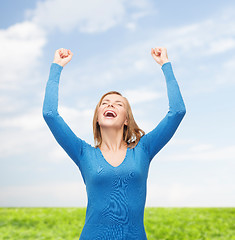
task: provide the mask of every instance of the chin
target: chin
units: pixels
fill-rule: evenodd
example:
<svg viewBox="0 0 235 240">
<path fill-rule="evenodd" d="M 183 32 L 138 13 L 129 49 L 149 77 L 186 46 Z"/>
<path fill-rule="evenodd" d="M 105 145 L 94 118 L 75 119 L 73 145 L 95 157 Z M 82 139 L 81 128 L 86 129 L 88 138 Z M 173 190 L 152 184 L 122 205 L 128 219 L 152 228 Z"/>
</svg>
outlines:
<svg viewBox="0 0 235 240">
<path fill-rule="evenodd" d="M 121 128 L 122 126 L 122 125 L 115 123 L 108 122 L 110 123 L 105 122 L 107 123 L 102 123 L 101 122 L 100 127 L 110 127 Z M 124 125 L 123 126 L 124 128 Z"/>
</svg>

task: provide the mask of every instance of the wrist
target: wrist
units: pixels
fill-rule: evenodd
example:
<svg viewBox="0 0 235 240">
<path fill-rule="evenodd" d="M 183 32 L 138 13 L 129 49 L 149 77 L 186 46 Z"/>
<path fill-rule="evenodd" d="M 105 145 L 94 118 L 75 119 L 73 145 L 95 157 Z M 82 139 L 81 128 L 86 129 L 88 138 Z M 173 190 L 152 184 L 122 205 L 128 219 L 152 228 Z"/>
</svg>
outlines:
<svg viewBox="0 0 235 240">
<path fill-rule="evenodd" d="M 53 60 L 52 65 L 55 65 L 53 66 L 59 69 L 63 69 L 64 67 L 64 66 L 55 61 L 54 62 Z"/>
<path fill-rule="evenodd" d="M 64 64 L 60 63 L 62 62 L 57 61 L 53 61 L 53 63 L 55 63 L 61 66 L 62 67 L 64 67 Z"/>
<path fill-rule="evenodd" d="M 159 64 L 162 66 L 166 63 L 170 61 L 167 59 L 163 61 Z"/>
</svg>

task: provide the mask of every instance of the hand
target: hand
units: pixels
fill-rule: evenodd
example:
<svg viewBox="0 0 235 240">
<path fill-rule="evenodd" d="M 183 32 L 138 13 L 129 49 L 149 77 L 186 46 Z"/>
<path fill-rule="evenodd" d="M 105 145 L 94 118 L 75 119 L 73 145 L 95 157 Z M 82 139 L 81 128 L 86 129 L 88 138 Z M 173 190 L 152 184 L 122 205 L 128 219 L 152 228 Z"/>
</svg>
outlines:
<svg viewBox="0 0 235 240">
<path fill-rule="evenodd" d="M 167 49 L 163 47 L 159 47 L 155 48 L 151 48 L 151 54 L 155 61 L 162 66 L 164 63 L 169 62 L 167 53 Z"/>
<path fill-rule="evenodd" d="M 62 48 L 61 48 L 55 51 L 55 53 L 53 63 L 56 63 L 63 67 L 72 59 L 73 54 L 70 50 Z"/>
</svg>

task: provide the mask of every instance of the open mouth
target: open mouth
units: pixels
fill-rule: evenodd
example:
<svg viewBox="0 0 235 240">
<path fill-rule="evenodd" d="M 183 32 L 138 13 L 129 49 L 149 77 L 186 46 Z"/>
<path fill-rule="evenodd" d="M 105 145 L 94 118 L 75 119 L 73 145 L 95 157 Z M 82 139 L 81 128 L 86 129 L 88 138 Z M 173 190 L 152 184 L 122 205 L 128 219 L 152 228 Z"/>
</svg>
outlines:
<svg viewBox="0 0 235 240">
<path fill-rule="evenodd" d="M 117 115 L 114 111 L 108 110 L 106 112 L 105 110 L 104 116 L 107 118 L 115 118 Z"/>
</svg>

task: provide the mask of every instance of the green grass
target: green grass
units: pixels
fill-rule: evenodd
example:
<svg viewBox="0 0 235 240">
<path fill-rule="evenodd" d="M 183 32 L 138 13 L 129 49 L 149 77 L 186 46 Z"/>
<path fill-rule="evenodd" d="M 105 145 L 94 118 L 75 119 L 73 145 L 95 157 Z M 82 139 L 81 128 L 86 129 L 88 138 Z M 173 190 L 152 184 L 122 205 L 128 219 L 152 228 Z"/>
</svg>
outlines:
<svg viewBox="0 0 235 240">
<path fill-rule="evenodd" d="M 235 240 L 235 208 L 147 208 L 147 210 L 145 213 L 145 226 L 148 238 L 150 240 L 154 239 L 159 240 L 227 240 Z"/>
<path fill-rule="evenodd" d="M 235 208 L 145 208 L 145 213 L 144 222 L 148 240 L 231 240 L 235 240 Z M 39 239 L 48 240 L 71 240 L 78 239 L 85 222 L 85 208 L 0 208 L 0 240 L 29 240 Z"/>
</svg>

